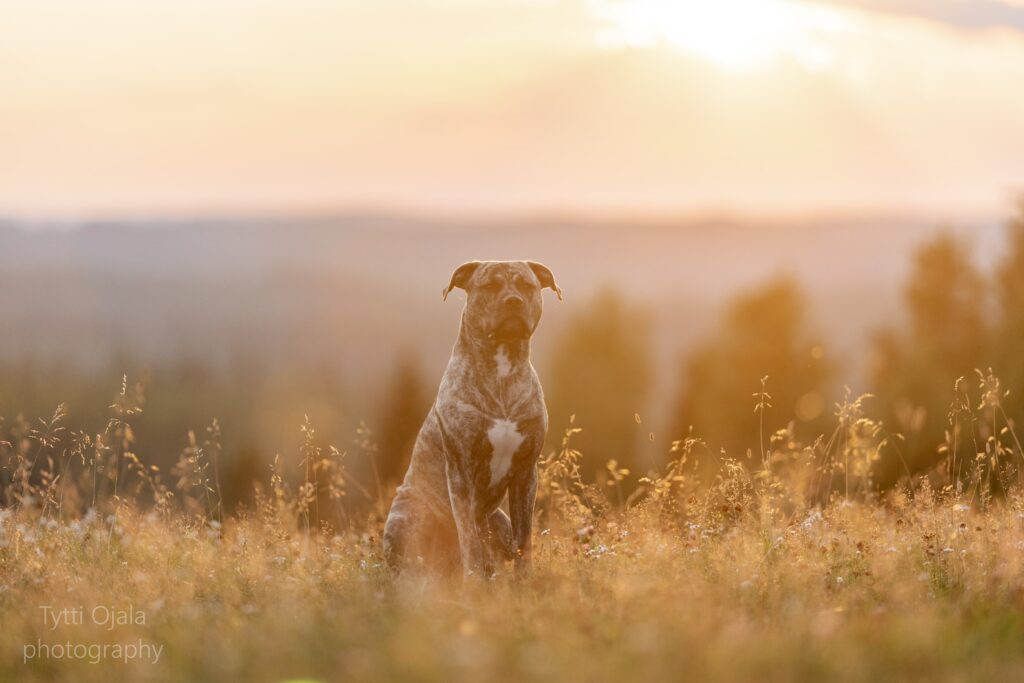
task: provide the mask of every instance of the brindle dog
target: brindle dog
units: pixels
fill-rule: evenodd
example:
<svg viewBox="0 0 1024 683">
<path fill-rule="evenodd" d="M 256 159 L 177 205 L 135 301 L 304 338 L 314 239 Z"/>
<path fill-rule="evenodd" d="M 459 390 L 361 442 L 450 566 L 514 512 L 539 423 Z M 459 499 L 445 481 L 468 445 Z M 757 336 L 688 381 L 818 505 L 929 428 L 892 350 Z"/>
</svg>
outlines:
<svg viewBox="0 0 1024 683">
<path fill-rule="evenodd" d="M 548 418 L 540 382 L 530 360 L 530 341 L 542 314 L 542 288 L 549 288 L 563 296 L 548 267 L 531 261 L 474 261 L 458 266 L 442 296 L 446 299 L 453 287 L 468 292 L 458 337 L 434 403 L 419 432 L 408 471 L 393 501 L 383 536 L 384 553 L 390 568 L 398 570 L 421 561 L 434 570 L 448 571 L 460 565 L 465 575 L 491 576 L 505 560 L 514 560 L 517 573 L 529 569 L 531 561 L 531 532 L 537 481 L 536 464 L 546 435 Z M 510 517 L 499 507 L 507 491 Z"/>
</svg>

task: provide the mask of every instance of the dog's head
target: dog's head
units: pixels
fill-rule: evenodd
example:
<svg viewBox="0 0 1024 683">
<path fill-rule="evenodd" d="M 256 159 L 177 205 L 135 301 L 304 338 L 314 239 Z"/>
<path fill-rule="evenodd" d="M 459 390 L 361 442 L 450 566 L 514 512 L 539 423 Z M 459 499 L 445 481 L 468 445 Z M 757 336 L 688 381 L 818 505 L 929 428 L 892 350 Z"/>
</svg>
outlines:
<svg viewBox="0 0 1024 683">
<path fill-rule="evenodd" d="M 562 293 L 549 269 L 542 264 L 530 261 L 471 261 L 460 266 L 454 271 L 450 283 L 443 291 L 444 299 L 455 287 L 467 291 L 467 300 L 464 318 L 471 334 L 477 337 L 500 342 L 510 342 L 530 339 L 537 326 L 542 312 L 542 288 L 550 288 L 562 299 Z"/>
</svg>

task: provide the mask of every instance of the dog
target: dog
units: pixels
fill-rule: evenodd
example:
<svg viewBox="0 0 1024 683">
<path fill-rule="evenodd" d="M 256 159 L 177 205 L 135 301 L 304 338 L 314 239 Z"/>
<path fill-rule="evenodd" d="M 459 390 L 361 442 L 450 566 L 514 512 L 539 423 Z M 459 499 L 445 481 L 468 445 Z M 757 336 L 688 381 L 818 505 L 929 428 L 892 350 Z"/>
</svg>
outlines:
<svg viewBox="0 0 1024 683">
<path fill-rule="evenodd" d="M 537 462 L 547 433 L 548 419 L 541 383 L 530 361 L 530 342 L 542 315 L 542 289 L 549 288 L 562 300 L 562 293 L 548 267 L 532 261 L 471 261 L 457 267 L 442 294 L 443 301 L 455 287 L 468 293 L 457 340 L 434 403 L 416 438 L 410 465 L 392 503 L 383 534 L 383 551 L 388 566 L 396 573 L 421 562 L 443 572 L 462 570 L 464 576 L 491 577 L 505 561 L 513 561 L 517 575 L 530 570 L 533 515 L 537 484 Z M 509 516 L 499 507 L 507 491 Z"/>
</svg>

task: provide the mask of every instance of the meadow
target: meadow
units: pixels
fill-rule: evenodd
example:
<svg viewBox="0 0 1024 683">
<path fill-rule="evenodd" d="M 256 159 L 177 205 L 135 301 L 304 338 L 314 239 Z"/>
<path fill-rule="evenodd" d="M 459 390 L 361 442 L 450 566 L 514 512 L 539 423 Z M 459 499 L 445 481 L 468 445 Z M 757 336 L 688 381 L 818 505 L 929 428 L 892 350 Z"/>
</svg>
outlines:
<svg viewBox="0 0 1024 683">
<path fill-rule="evenodd" d="M 647 682 L 1024 681 L 1024 87 L 1024 0 L 177 0 L 0 0 L 0 683 Z M 387 513 L 454 347 L 469 291 L 441 295 L 462 262 L 489 259 L 543 262 L 557 282 L 528 341 L 551 425 L 541 450 L 530 572 L 502 565 L 489 577 L 389 571 L 380 541 Z M 473 442 L 492 445 L 492 481 L 505 464 L 502 445 L 541 440 L 515 413 L 524 402 L 498 380 L 496 422 Z"/>
<path fill-rule="evenodd" d="M 574 423 L 541 462 L 533 573 L 519 579 L 506 570 L 486 581 L 413 574 L 392 577 L 381 562 L 379 534 L 387 496 L 357 515 L 347 501 L 354 492 L 343 451 L 321 444 L 313 424 L 303 424 L 301 452 L 277 458 L 258 487 L 255 504 L 228 514 L 220 503 L 218 428 L 193 435 L 177 466 L 167 473 L 147 463 L 130 424 L 143 408 L 126 382 L 99 435 L 65 432 L 63 408 L 47 419 L 3 426 L 4 504 L 0 516 L 0 681 L 566 680 L 571 681 L 672 680 L 740 681 L 1017 680 L 1024 673 L 1024 493 L 1019 484 L 1020 446 L 1001 405 L 1007 394 L 991 374 L 979 373 L 954 387 L 943 461 L 933 471 L 907 476 L 884 493 L 871 480 L 878 461 L 899 457 L 899 438 L 865 415 L 866 397 L 849 396 L 834 409 L 833 431 L 810 443 L 800 443 L 790 427 L 769 425 L 770 384 L 751 398 L 764 436 L 737 460 L 715 451 L 695 435 L 673 443 L 668 466 L 642 477 L 610 462 L 602 485 L 581 478 Z"/>
</svg>

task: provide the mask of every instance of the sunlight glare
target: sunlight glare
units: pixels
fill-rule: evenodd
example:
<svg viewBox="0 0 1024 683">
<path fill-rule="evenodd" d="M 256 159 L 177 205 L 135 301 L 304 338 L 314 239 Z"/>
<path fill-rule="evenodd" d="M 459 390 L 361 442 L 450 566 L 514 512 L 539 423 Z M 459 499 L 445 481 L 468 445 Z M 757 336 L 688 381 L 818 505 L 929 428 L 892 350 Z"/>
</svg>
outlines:
<svg viewBox="0 0 1024 683">
<path fill-rule="evenodd" d="M 822 70 L 831 66 L 834 60 L 834 52 L 829 42 L 830 35 L 848 28 L 845 15 L 838 10 L 782 0 L 593 0 L 592 5 L 596 16 L 607 24 L 595 39 L 603 47 L 652 47 L 664 44 L 689 52 L 720 66 L 735 67 L 756 66 L 782 56 L 791 57 L 808 69 Z"/>
</svg>

